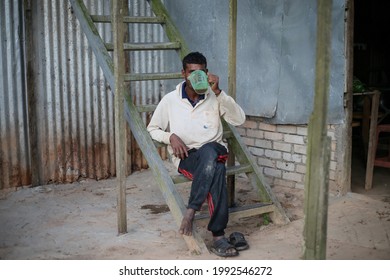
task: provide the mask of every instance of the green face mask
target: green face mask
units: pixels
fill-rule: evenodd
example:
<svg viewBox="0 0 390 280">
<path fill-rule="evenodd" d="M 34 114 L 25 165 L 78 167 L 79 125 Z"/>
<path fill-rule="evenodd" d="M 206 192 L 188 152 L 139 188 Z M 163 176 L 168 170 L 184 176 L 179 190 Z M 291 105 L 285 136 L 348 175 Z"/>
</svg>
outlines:
<svg viewBox="0 0 390 280">
<path fill-rule="evenodd" d="M 188 78 L 193 88 L 197 94 L 205 94 L 209 86 L 207 74 L 202 70 L 195 70 L 190 74 Z"/>
</svg>

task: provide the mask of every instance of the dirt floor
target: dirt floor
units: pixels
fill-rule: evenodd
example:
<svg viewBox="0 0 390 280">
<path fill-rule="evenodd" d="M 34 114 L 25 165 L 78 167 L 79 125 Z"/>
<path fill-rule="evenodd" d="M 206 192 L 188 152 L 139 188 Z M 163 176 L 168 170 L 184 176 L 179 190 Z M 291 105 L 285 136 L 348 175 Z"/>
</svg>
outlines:
<svg viewBox="0 0 390 280">
<path fill-rule="evenodd" d="M 117 235 L 116 186 L 115 179 L 98 181 L 86 180 L 71 184 L 42 186 L 1 193 L 0 200 L 0 259 L 172 259 L 222 259 L 213 254 L 191 255 L 183 239 L 177 231 L 178 228 L 166 205 L 162 195 L 155 183 L 151 171 L 136 172 L 127 178 L 128 234 Z M 374 190 L 367 193 L 358 185 L 353 192 L 341 197 L 331 195 L 329 203 L 327 253 L 327 259 L 390 259 L 390 191 L 388 170 L 376 169 L 374 176 Z M 302 255 L 303 210 L 303 189 L 272 188 L 292 221 L 288 225 L 278 226 L 271 223 L 265 225 L 263 219 L 257 216 L 229 222 L 227 232 L 240 231 L 244 233 L 251 249 L 241 252 L 237 259 L 300 259 Z M 257 198 L 245 177 L 239 177 L 237 187 L 237 203 L 242 205 L 257 202 Z M 210 243 L 210 234 L 204 230 L 208 220 L 197 220 L 196 225 L 208 246 Z M 184 184 L 178 188 L 184 197 L 188 192 L 188 185 Z"/>
</svg>

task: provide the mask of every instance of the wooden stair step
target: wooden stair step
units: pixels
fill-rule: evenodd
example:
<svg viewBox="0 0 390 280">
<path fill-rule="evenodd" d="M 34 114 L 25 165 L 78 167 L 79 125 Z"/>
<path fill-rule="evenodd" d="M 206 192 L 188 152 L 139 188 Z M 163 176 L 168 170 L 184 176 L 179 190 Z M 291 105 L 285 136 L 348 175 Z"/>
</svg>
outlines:
<svg viewBox="0 0 390 280">
<path fill-rule="evenodd" d="M 229 208 L 229 221 L 237 221 L 242 218 L 254 216 L 272 212 L 275 211 L 275 205 L 272 203 L 256 203 L 254 204 Z M 209 218 L 209 214 L 207 213 L 200 213 L 195 216 L 195 220 L 200 220 Z"/>
<path fill-rule="evenodd" d="M 137 16 L 127 16 L 123 17 L 123 22 L 126 23 L 140 23 L 159 24 L 164 24 L 165 22 L 164 18 L 162 17 L 157 17 Z M 91 15 L 91 19 L 96 23 L 111 23 L 112 20 L 110 15 Z"/>
<path fill-rule="evenodd" d="M 176 50 L 180 49 L 181 45 L 180 42 L 161 42 L 157 43 L 124 43 L 124 50 L 127 51 L 138 51 L 157 50 Z M 112 43 L 106 43 L 105 45 L 107 50 L 109 51 L 113 51 L 114 47 Z"/>
<path fill-rule="evenodd" d="M 176 72 L 178 73 L 128 73 L 124 74 L 124 80 L 127 81 L 137 81 L 156 80 L 178 79 L 182 78 L 182 76 L 181 72 Z"/>
<path fill-rule="evenodd" d="M 137 105 L 137 108 L 138 112 L 142 113 L 145 112 L 154 112 L 157 106 L 158 105 L 152 104 L 148 104 L 144 105 Z"/>
</svg>

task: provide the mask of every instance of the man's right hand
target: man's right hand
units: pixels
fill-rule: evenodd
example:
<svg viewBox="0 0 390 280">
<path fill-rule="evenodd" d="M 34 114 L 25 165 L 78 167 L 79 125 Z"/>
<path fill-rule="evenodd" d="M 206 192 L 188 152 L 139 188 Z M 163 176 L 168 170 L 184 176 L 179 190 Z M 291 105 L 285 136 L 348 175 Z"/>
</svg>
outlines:
<svg viewBox="0 0 390 280">
<path fill-rule="evenodd" d="M 177 157 L 181 159 L 188 157 L 188 151 L 189 149 L 182 140 L 182 139 L 175 134 L 172 134 L 169 139 L 170 141 L 171 146 L 173 150 L 173 154 Z"/>
</svg>

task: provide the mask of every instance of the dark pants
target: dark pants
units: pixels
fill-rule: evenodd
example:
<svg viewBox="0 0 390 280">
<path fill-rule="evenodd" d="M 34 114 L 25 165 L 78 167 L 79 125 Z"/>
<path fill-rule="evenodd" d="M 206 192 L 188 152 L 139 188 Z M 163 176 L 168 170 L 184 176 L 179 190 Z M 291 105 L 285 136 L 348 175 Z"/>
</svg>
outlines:
<svg viewBox="0 0 390 280">
<path fill-rule="evenodd" d="M 194 149 L 190 150 L 188 157 L 180 162 L 178 171 L 188 178 L 192 180 L 191 192 L 189 199 L 188 208 L 199 211 L 203 203 L 207 199 L 209 208 L 210 218 L 208 226 L 208 230 L 212 232 L 214 236 L 219 236 L 223 235 L 228 222 L 228 210 L 226 182 L 226 169 L 225 164 L 227 157 L 227 151 L 224 146 L 215 142 L 204 144 L 199 150 Z"/>
</svg>

